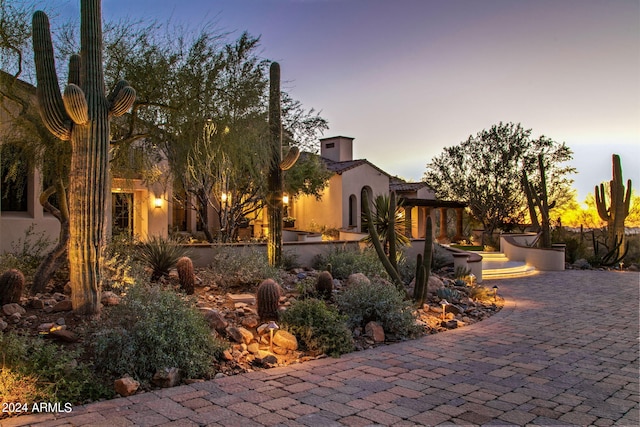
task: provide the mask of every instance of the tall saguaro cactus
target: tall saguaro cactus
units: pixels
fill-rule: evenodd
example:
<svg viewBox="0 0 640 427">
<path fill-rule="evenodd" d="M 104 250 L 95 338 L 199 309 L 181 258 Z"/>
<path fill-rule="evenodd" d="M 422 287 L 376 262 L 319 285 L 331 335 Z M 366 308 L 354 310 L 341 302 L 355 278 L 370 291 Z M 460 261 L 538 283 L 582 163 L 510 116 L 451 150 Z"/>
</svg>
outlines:
<svg viewBox="0 0 640 427">
<path fill-rule="evenodd" d="M 51 133 L 63 140 L 70 140 L 72 148 L 71 168 L 69 184 L 69 224 L 70 228 L 69 251 L 70 278 L 74 311 L 80 314 L 93 315 L 98 314 L 100 309 L 99 296 L 102 279 L 101 274 L 101 261 L 107 227 L 106 216 L 110 205 L 109 200 L 110 186 L 108 166 L 110 117 L 124 114 L 132 105 L 135 100 L 135 91 L 124 81 L 120 81 L 109 95 L 105 94 L 102 60 L 102 35 L 101 0 L 81 0 L 81 53 L 70 57 L 68 83 L 62 96 L 58 83 L 48 17 L 43 11 L 36 11 L 33 16 L 33 40 L 39 109 L 44 123 Z"/>
<path fill-rule="evenodd" d="M 269 266 L 281 266 L 282 260 L 283 197 L 283 171 L 287 170 L 293 166 L 299 157 L 299 151 L 296 147 L 292 147 L 283 160 L 282 151 L 282 130 L 281 107 L 280 76 L 280 67 L 277 62 L 273 62 L 270 67 L 269 117 L 269 142 L 271 150 L 271 160 L 269 164 L 267 203 L 269 232 L 267 246 Z"/>
<path fill-rule="evenodd" d="M 549 211 L 555 207 L 555 201 L 551 203 L 548 202 L 548 197 L 546 181 L 546 169 L 544 163 L 544 157 L 540 153 L 537 158 L 540 177 L 540 182 L 539 193 L 528 179 L 526 172 L 524 170 L 522 180 L 523 186 L 527 200 L 532 223 L 535 226 L 540 226 L 541 236 L 541 247 L 546 248 L 551 248 L 550 218 Z M 536 208 L 538 209 L 541 217 L 541 222 L 538 222 Z"/>
<path fill-rule="evenodd" d="M 619 242 L 621 248 L 624 242 L 625 220 L 629 214 L 632 186 L 631 180 L 628 178 L 626 193 L 623 182 L 620 155 L 612 154 L 612 172 L 613 178 L 610 182 L 610 205 L 607 207 L 605 188 L 603 183 L 595 187 L 596 208 L 601 219 L 607 222 L 607 228 L 609 236 L 612 242 Z"/>
</svg>

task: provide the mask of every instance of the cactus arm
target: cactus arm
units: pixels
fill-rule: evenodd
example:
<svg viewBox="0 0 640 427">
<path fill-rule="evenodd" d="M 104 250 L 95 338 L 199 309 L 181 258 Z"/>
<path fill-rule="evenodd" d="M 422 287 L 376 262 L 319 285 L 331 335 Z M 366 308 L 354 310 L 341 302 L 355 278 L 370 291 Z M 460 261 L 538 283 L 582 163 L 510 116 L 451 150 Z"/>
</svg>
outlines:
<svg viewBox="0 0 640 427">
<path fill-rule="evenodd" d="M 121 116 L 127 112 L 130 109 L 134 103 L 136 98 L 136 91 L 132 88 L 130 86 L 126 86 L 120 90 L 113 101 L 110 106 L 110 110 L 111 114 L 117 117 Z"/>
<path fill-rule="evenodd" d="M 632 187 L 632 183 L 631 179 L 628 179 L 627 184 L 627 190 L 625 195 L 624 206 L 623 214 L 626 218 L 629 215 L 631 198 Z"/>
<path fill-rule="evenodd" d="M 286 155 L 280 164 L 280 169 L 284 171 L 289 170 L 296 162 L 300 156 L 300 152 L 298 148 L 294 146 L 290 148 Z"/>
<path fill-rule="evenodd" d="M 68 115 L 74 123 L 82 125 L 87 123 L 89 119 L 88 114 L 88 107 L 85 95 L 81 88 L 74 84 L 69 84 L 65 89 L 63 99 L 65 109 Z"/>
<path fill-rule="evenodd" d="M 70 56 L 69 63 L 68 84 L 74 84 L 80 86 L 81 84 L 80 78 L 81 62 L 81 58 L 79 54 L 74 54 Z"/>
<path fill-rule="evenodd" d="M 597 210 L 600 217 L 603 221 L 607 221 L 610 219 L 609 212 L 606 206 L 606 198 L 604 184 L 600 184 L 599 186 L 595 186 L 595 198 Z"/>
<path fill-rule="evenodd" d="M 43 122 L 52 134 L 62 140 L 69 140 L 71 136 L 71 122 L 66 114 L 55 70 L 55 62 L 48 18 L 44 12 L 36 11 L 33 16 L 32 24 L 34 56 L 36 68 L 37 86 L 37 96 L 40 107 L 40 111 Z"/>
</svg>

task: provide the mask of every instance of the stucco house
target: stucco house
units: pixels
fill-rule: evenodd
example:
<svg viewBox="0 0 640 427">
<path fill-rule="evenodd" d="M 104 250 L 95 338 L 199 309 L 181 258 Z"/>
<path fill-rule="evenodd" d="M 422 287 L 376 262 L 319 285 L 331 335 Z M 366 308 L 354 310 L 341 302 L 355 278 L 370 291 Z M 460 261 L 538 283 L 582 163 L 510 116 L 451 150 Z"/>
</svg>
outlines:
<svg viewBox="0 0 640 427">
<path fill-rule="evenodd" d="M 439 235 L 440 240 L 446 240 L 446 213 L 448 209 L 455 208 L 458 216 L 458 226 L 456 240 L 461 239 L 463 204 L 436 200 L 435 192 L 423 182 L 407 182 L 397 177 L 392 176 L 377 166 L 364 159 L 353 159 L 353 138 L 344 136 L 336 136 L 320 139 L 321 148 L 320 155 L 326 166 L 333 173 L 320 201 L 311 196 L 296 197 L 289 201 L 288 214 L 296 219 L 295 228 L 302 230 L 315 230 L 319 227 L 338 229 L 342 240 L 358 239 L 362 238 L 362 190 L 366 190 L 371 200 L 378 195 L 387 195 L 392 191 L 396 192 L 398 199 L 404 205 L 405 213 L 411 224 L 411 229 L 406 231 L 409 238 L 424 238 L 426 216 L 432 216 L 432 221 L 436 221 L 434 208 L 440 209 L 440 216 L 445 222 L 439 223 L 442 230 Z"/>
</svg>

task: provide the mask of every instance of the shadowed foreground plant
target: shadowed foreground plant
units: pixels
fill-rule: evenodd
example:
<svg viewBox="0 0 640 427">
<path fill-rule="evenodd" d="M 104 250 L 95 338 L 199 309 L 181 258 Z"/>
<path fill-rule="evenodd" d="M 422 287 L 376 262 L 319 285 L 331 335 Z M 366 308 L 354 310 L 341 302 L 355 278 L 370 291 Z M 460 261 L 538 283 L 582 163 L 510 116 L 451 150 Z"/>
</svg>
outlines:
<svg viewBox="0 0 640 427">
<path fill-rule="evenodd" d="M 110 310 L 107 321 L 103 323 L 95 338 L 96 366 L 98 370 L 117 377 L 127 374 L 142 382 L 147 382 L 151 380 L 156 370 L 166 368 L 179 368 L 187 379 L 205 377 L 213 373 L 212 362 L 219 357 L 227 346 L 225 342 L 212 337 L 207 323 L 202 315 L 177 293 L 159 287 L 138 284 L 131 287 L 119 305 Z"/>
</svg>

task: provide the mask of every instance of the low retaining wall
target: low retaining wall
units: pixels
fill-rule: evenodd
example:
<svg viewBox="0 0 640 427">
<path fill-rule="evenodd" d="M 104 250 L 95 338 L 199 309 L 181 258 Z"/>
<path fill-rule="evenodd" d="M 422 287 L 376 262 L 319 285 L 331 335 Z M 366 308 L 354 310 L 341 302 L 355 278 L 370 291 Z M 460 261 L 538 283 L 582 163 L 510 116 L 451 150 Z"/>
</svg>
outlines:
<svg viewBox="0 0 640 427">
<path fill-rule="evenodd" d="M 307 267 L 311 267 L 315 256 L 329 252 L 333 246 L 356 248 L 361 248 L 360 242 L 354 241 L 334 241 L 312 242 L 299 241 L 295 242 L 283 242 L 283 253 L 285 256 L 290 253 L 295 255 L 299 264 Z M 219 248 L 223 247 L 227 250 L 237 251 L 239 253 L 252 250 L 263 252 L 266 258 L 267 247 L 266 243 L 232 243 L 228 244 L 197 244 L 187 245 L 190 251 L 193 261 L 195 267 L 205 267 L 212 263 Z"/>
<path fill-rule="evenodd" d="M 502 235 L 500 238 L 500 250 L 509 260 L 516 261 L 522 261 L 532 266 L 541 271 L 561 271 L 565 269 L 565 252 L 564 247 L 546 248 L 538 248 L 527 246 L 535 241 L 536 234 L 530 233 L 524 234 L 516 234 Z"/>
</svg>

